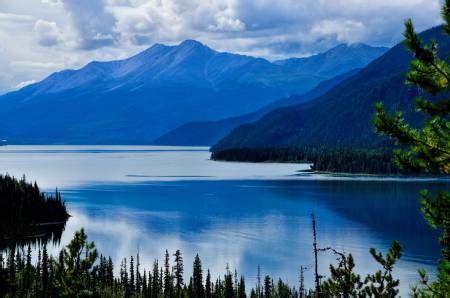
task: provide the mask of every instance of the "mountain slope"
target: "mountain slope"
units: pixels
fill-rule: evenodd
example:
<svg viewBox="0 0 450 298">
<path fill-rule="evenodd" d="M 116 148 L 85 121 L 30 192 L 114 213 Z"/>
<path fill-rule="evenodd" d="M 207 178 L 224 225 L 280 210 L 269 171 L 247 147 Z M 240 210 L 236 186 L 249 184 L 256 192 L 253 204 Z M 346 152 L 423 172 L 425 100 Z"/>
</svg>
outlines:
<svg viewBox="0 0 450 298">
<path fill-rule="evenodd" d="M 356 69 L 346 73 L 325 81 L 321 83 L 310 91 L 302 95 L 293 95 L 289 97 L 277 100 L 261 108 L 254 112 L 235 117 L 214 121 L 202 121 L 190 122 L 178 127 L 156 139 L 152 144 L 157 145 L 188 146 L 210 146 L 216 143 L 237 127 L 243 124 L 253 122 L 259 119 L 267 113 L 277 108 L 307 102 L 324 94 L 329 90 L 343 81 L 356 74 L 361 69 Z"/>
<path fill-rule="evenodd" d="M 325 52 L 305 58 L 291 58 L 283 60 L 274 61 L 275 64 L 284 66 L 294 70 L 310 73 L 316 76 L 332 76 L 339 70 L 346 69 L 350 70 L 353 65 L 357 64 L 363 67 L 386 52 L 387 48 L 382 47 L 374 48 L 364 44 L 359 43 L 357 44 L 346 45 L 342 44 L 337 46 Z"/>
<path fill-rule="evenodd" d="M 374 133 L 371 121 L 374 110 L 374 102 L 382 101 L 388 111 L 402 110 L 406 119 L 416 124 L 422 120 L 416 111 L 413 98 L 419 94 L 418 89 L 406 85 L 404 81 L 404 74 L 408 69 L 412 55 L 407 52 L 403 44 L 399 44 L 367 66 L 356 75 L 338 85 L 321 97 L 309 103 L 278 109 L 268 114 L 255 123 L 243 125 L 237 128 L 213 147 L 211 151 L 218 151 L 231 148 L 248 148 L 281 146 L 302 144 L 307 145 L 319 145 L 364 147 L 381 145 L 385 140 Z M 450 52 L 450 41 L 441 34 L 442 27 L 437 27 L 429 30 L 421 34 L 424 40 L 435 38 L 439 44 L 439 53 L 446 58 Z"/>
<path fill-rule="evenodd" d="M 0 127 L 5 127 L 4 132 L 0 137 L 14 143 L 117 144 L 138 144 L 147 143 L 161 135 L 189 121 L 209 121 L 252 112 L 270 103 L 278 98 L 306 92 L 327 78 L 328 74 L 321 76 L 313 76 L 309 73 L 281 65 L 274 64 L 264 59 L 218 52 L 196 41 L 188 40 L 176 46 L 167 46 L 158 44 L 130 58 L 118 61 L 104 62 L 92 62 L 78 70 L 66 70 L 55 73 L 37 84 L 30 85 L 18 91 L 9 93 L 0 97 Z M 346 67 L 359 68 L 360 60 L 335 72 L 347 71 Z M 378 52 L 379 48 L 373 48 L 373 52 Z"/>
</svg>

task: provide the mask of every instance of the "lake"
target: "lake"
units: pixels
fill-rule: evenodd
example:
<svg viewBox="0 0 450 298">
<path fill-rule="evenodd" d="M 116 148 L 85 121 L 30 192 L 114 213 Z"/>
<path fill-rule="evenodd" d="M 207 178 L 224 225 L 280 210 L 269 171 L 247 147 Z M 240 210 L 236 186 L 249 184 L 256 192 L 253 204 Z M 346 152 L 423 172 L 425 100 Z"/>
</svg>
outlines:
<svg viewBox="0 0 450 298">
<path fill-rule="evenodd" d="M 402 258 L 396 267 L 395 274 L 401 281 L 401 291 L 404 296 L 418 279 L 417 268 L 424 268 L 433 272 L 439 258 L 438 233 L 427 226 L 419 210 L 418 193 L 420 189 L 450 189 L 450 181 L 442 179 L 395 178 L 323 175 L 298 172 L 309 168 L 304 164 L 236 163 L 210 161 L 208 148 L 186 147 L 111 146 L 0 146 L 0 172 L 20 177 L 25 174 L 28 180 L 35 181 L 46 191 L 51 191 L 58 187 L 67 203 L 71 216 L 62 237 L 61 245 L 67 244 L 76 229 L 84 227 L 90 239 L 95 242 L 101 253 L 112 256 L 117 268 L 121 258 L 139 253 L 143 267 L 150 268 L 155 257 L 161 260 L 166 248 L 172 253 L 179 248 L 184 254 L 186 273 L 190 274 L 192 261 L 196 253 L 200 255 L 204 269 L 208 268 L 215 273 L 224 273 L 227 264 L 245 276 L 248 287 L 255 284 L 258 263 L 261 267 L 262 275 L 269 274 L 275 278 L 279 277 L 298 287 L 300 265 L 308 267 L 305 278 L 307 285 L 312 287 L 312 238 L 310 213 L 314 213 L 317 221 L 319 247 L 330 246 L 354 255 L 357 271 L 362 274 L 372 272 L 378 268 L 369 253 L 370 246 L 386 252 L 394 239 L 399 240 L 404 249 Z M 328 275 L 328 263 L 335 262 L 335 257 L 326 251 L 319 255 L 320 274 Z M 55 253 L 60 247 L 53 247 Z"/>
</svg>

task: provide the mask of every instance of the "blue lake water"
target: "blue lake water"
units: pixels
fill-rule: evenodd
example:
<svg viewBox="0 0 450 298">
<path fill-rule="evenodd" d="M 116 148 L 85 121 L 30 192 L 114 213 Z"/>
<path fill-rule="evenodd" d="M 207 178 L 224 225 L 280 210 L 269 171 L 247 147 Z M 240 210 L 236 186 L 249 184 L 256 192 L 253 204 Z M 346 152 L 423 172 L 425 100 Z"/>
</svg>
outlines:
<svg viewBox="0 0 450 298">
<path fill-rule="evenodd" d="M 346 177 L 297 173 L 309 165 L 293 164 L 264 164 L 216 162 L 209 160 L 208 148 L 123 146 L 0 146 L 0 172 L 18 176 L 26 175 L 29 180 L 36 180 L 45 190 L 60 189 L 72 215 L 63 234 L 61 245 L 66 244 L 77 229 L 83 227 L 102 253 L 113 257 L 117 265 L 121 258 L 139 253 L 143 266 L 149 268 L 155 258 L 161 259 L 166 248 L 172 253 L 180 248 L 184 255 L 187 274 L 196 253 L 200 254 L 204 267 L 215 273 L 223 273 L 227 264 L 246 276 L 248 285 L 254 284 L 258 263 L 263 273 L 282 278 L 293 284 L 297 284 L 300 265 L 312 268 L 312 239 L 310 214 L 315 213 L 318 224 L 318 241 L 320 247 L 330 246 L 353 254 L 360 274 L 372 272 L 378 268 L 368 252 L 371 246 L 386 252 L 393 239 L 399 240 L 404 249 L 402 258 L 395 270 L 396 276 L 401 279 L 401 292 L 405 295 L 411 285 L 417 281 L 417 268 L 421 267 L 433 272 L 439 256 L 438 233 L 427 226 L 419 210 L 418 193 L 420 189 L 450 189 L 449 181 L 440 179 L 405 179 L 370 177 Z M 319 255 L 319 272 L 326 276 L 328 272 L 328 264 L 336 261 L 334 256 L 325 252 Z M 313 270 L 307 270 L 306 281 L 311 286 Z"/>
</svg>

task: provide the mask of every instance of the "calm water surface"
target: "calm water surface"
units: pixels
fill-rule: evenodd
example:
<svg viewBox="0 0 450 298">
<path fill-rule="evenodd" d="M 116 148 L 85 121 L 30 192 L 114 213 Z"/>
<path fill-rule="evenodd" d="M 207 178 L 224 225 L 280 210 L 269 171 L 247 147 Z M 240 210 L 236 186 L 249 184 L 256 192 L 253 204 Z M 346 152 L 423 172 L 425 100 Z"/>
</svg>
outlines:
<svg viewBox="0 0 450 298">
<path fill-rule="evenodd" d="M 431 230 L 423 220 L 418 204 L 418 191 L 423 188 L 435 189 L 450 188 L 449 181 L 434 179 L 402 179 L 371 177 L 336 177 L 324 175 L 298 174 L 298 170 L 307 169 L 308 165 L 290 164 L 268 164 L 211 162 L 207 148 L 180 147 L 110 146 L 0 146 L 0 172 L 18 176 L 26 175 L 29 180 L 36 180 L 45 190 L 60 189 L 72 215 L 66 227 L 61 244 L 67 244 L 75 230 L 84 226 L 91 240 L 95 241 L 101 253 L 112 256 L 117 265 L 121 258 L 139 253 L 144 267 L 150 268 L 152 261 L 163 256 L 165 248 L 172 252 L 180 248 L 184 254 L 186 270 L 188 274 L 195 254 L 200 253 L 204 267 L 223 274 L 226 263 L 246 276 L 248 285 L 254 284 L 257 265 L 261 265 L 262 273 L 283 278 L 293 284 L 297 284 L 300 265 L 312 267 L 310 213 L 315 212 L 318 223 L 318 239 L 320 247 L 331 246 L 354 255 L 358 271 L 363 274 L 377 269 L 368 252 L 371 246 L 386 252 L 393 239 L 399 240 L 404 248 L 403 256 L 396 269 L 395 275 L 400 278 L 402 294 L 406 294 L 410 285 L 417 281 L 417 268 L 421 267 L 432 271 L 439 257 L 436 231 Z M 319 272 L 326 275 L 330 263 L 336 258 L 328 253 L 321 253 Z M 308 270 L 305 282 L 311 285 L 312 271 Z"/>
</svg>

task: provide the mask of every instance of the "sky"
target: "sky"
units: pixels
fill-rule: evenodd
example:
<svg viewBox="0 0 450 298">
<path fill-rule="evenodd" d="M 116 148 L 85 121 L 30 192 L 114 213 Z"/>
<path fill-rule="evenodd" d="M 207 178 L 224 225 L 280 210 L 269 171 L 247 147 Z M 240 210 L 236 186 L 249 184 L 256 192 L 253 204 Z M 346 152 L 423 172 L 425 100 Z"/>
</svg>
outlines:
<svg viewBox="0 0 450 298">
<path fill-rule="evenodd" d="M 0 0 L 0 94 L 43 79 L 54 71 L 70 68 L 79 68 L 93 60 L 104 61 L 126 58 L 143 50 L 155 43 L 176 44 L 186 39 L 195 39 L 217 50 L 262 57 L 272 60 L 289 57 L 302 57 L 324 51 L 340 43 L 364 43 L 376 46 L 391 46 L 402 40 L 403 20 L 411 16 L 418 31 L 440 24 L 440 7 L 443 0 L 152 0 Z"/>
</svg>

